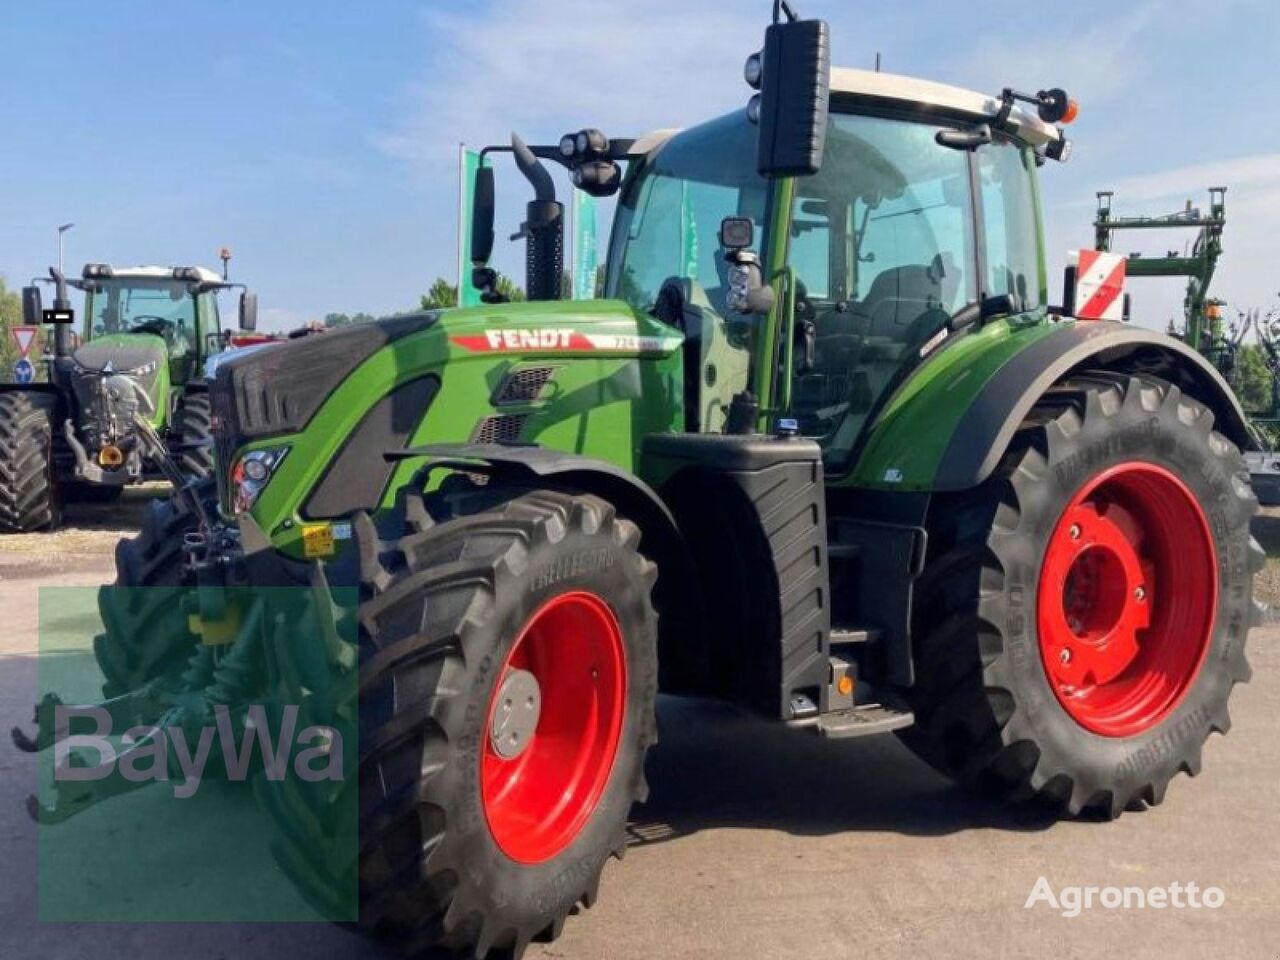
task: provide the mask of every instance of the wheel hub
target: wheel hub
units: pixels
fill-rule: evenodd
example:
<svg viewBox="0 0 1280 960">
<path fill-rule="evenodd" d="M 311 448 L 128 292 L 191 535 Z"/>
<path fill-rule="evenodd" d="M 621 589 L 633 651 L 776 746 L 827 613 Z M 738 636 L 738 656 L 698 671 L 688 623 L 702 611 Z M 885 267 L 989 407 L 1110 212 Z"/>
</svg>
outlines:
<svg viewBox="0 0 1280 960">
<path fill-rule="evenodd" d="M 1061 646 L 1049 663 L 1058 681 L 1076 687 L 1110 682 L 1132 663 L 1138 652 L 1138 632 L 1149 627 L 1151 605 L 1146 584 L 1148 577 L 1138 550 L 1141 536 L 1132 518 L 1118 505 L 1087 502 L 1070 508 L 1062 521 L 1068 524 L 1068 538 L 1055 538 L 1046 559 L 1044 574 L 1050 585 L 1063 599 L 1059 611 L 1049 611 Z"/>
<path fill-rule="evenodd" d="M 515 759 L 525 752 L 532 740 L 541 714 L 541 688 L 534 674 L 526 670 L 512 669 L 507 674 L 498 691 L 490 729 L 490 741 L 492 748 L 497 755 L 507 760 Z"/>
<path fill-rule="evenodd" d="M 516 638 L 499 673 L 489 707 L 486 742 L 481 760 L 480 786 L 486 819 L 495 842 L 510 859 L 527 864 L 544 863 L 569 846 L 591 819 L 607 785 L 622 734 L 625 713 L 627 674 L 622 632 L 612 609 L 599 597 L 583 590 L 556 596 L 534 612 Z"/>
<path fill-rule="evenodd" d="M 1130 462 L 1106 469 L 1085 483 L 1066 506 L 1048 540 L 1037 592 L 1037 623 L 1042 665 L 1059 702 L 1076 723 L 1103 736 L 1132 737 L 1153 728 L 1174 710 L 1196 678 L 1208 650 L 1217 604 L 1217 559 L 1207 519 L 1195 495 L 1177 475 L 1152 463 Z"/>
</svg>

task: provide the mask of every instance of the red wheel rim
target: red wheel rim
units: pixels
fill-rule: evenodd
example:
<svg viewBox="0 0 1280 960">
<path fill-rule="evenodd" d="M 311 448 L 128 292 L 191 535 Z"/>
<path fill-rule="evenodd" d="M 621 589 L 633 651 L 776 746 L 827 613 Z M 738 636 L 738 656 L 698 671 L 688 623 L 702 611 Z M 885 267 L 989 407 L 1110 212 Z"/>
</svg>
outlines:
<svg viewBox="0 0 1280 960">
<path fill-rule="evenodd" d="M 557 855 L 573 841 L 591 817 L 609 779 L 619 743 L 625 711 L 626 665 L 621 631 L 613 612 L 602 599 L 585 591 L 560 595 L 543 605 L 523 628 L 499 673 L 488 711 L 481 776 L 483 806 L 491 835 L 507 856 L 521 863 L 541 863 Z M 521 706 L 507 702 L 513 674 L 526 681 L 531 673 L 541 702 L 534 729 L 517 756 L 502 756 L 495 742 L 511 750 L 498 736 L 494 721 L 497 711 Z"/>
<path fill-rule="evenodd" d="M 1046 673 L 1059 702 L 1078 724 L 1099 735 L 1130 738 L 1155 727 L 1176 708 L 1192 685 L 1207 654 L 1217 605 L 1216 553 L 1204 510 L 1186 485 L 1171 472 L 1154 464 L 1134 462 L 1117 465 L 1095 476 L 1077 492 L 1058 521 L 1049 540 L 1038 588 L 1037 614 L 1040 649 Z"/>
</svg>

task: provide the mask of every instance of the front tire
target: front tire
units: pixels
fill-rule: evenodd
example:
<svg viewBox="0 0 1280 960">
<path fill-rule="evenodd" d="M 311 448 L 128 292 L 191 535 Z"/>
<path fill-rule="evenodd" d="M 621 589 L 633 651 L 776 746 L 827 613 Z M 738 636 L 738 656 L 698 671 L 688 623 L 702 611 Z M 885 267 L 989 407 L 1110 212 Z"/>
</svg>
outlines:
<svg viewBox="0 0 1280 960">
<path fill-rule="evenodd" d="M 902 737 L 918 754 L 945 773 L 1012 799 L 1047 799 L 1075 816 L 1089 810 L 1113 818 L 1131 806 L 1161 803 L 1169 782 L 1178 772 L 1199 773 L 1204 740 L 1230 727 L 1227 703 L 1233 686 L 1250 678 L 1244 643 L 1254 616 L 1252 577 L 1264 558 L 1249 532 L 1256 505 L 1239 450 L 1212 429 L 1213 416 L 1204 406 L 1161 379 L 1099 373 L 1076 378 L 1049 391 L 1025 421 L 995 475 L 976 491 L 937 503 L 931 518 L 931 561 L 918 586 L 915 623 L 917 682 L 910 698 L 918 723 Z"/>
<path fill-rule="evenodd" d="M 541 491 L 519 495 L 483 494 L 490 502 L 436 523 L 417 494 L 409 495 L 388 539 L 380 539 L 367 515 L 356 518 L 362 597 L 360 609 L 359 921 L 366 932 L 414 952 L 430 948 L 468 957 L 519 956 L 533 938 L 554 938 L 575 906 L 594 903 L 604 862 L 624 853 L 627 814 L 647 793 L 643 771 L 646 752 L 656 738 L 656 614 L 649 598 L 657 570 L 638 550 L 639 530 L 598 497 Z M 324 840 L 304 832 L 288 811 L 300 808 L 289 783 L 262 787 L 283 834 L 282 863 L 314 892 L 325 858 L 317 852 Z M 522 721 L 503 712 L 517 713 L 537 699 L 537 709 Z M 341 795 L 329 809 L 345 809 Z"/>
<path fill-rule="evenodd" d="M 54 452 L 54 435 L 58 402 L 57 396 L 31 391 L 7 391 L 0 394 L 0 533 L 24 533 L 57 528 L 61 520 L 62 499 Z"/>
<path fill-rule="evenodd" d="M 199 640 L 190 631 L 182 603 L 184 567 L 183 546 L 185 535 L 197 529 L 200 520 L 187 495 L 177 494 L 165 500 L 149 502 L 138 536 L 119 541 L 115 552 L 117 575 L 115 583 L 99 590 L 99 608 L 105 631 L 94 640 L 95 657 L 105 677 L 104 697 L 116 697 L 162 675 L 176 675 L 186 665 Z M 211 512 L 217 510 L 215 481 L 208 477 L 192 487 L 191 494 L 200 498 Z"/>
<path fill-rule="evenodd" d="M 208 393 L 188 390 L 174 417 L 172 431 L 180 448 L 175 454 L 183 475 L 188 478 L 204 478 L 211 475 L 213 469 L 212 424 L 211 400 Z"/>
</svg>

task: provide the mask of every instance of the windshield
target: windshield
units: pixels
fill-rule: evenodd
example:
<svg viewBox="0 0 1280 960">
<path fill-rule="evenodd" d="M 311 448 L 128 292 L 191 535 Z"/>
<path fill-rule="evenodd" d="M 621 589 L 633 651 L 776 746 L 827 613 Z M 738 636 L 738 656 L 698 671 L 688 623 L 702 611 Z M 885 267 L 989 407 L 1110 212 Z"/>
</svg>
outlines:
<svg viewBox="0 0 1280 960">
<path fill-rule="evenodd" d="M 195 298 L 185 282 L 166 280 L 143 281 L 132 279 L 127 281 L 98 281 L 90 296 L 90 336 L 94 338 L 117 333 L 147 332 L 163 336 L 175 356 L 188 351 L 195 329 Z"/>
<path fill-rule="evenodd" d="M 717 313 L 725 316 L 725 266 L 718 240 L 719 223 L 727 216 L 751 217 L 757 226 L 754 248 L 759 249 L 768 183 L 755 170 L 756 130 L 740 111 L 675 135 L 650 161 L 640 177 L 631 180 L 620 201 L 612 239 L 606 295 L 626 300 L 638 310 L 652 311 L 664 280 L 683 277 L 698 284 Z"/>
<path fill-rule="evenodd" d="M 813 177 L 799 179 L 790 235 L 789 261 L 796 279 L 796 322 L 815 334 L 814 363 L 794 370 L 793 407 L 805 434 L 821 440 L 829 464 L 844 463 L 867 422 L 937 340 L 953 314 L 982 296 L 1017 291 L 1029 307 L 1038 304 L 1038 235 L 1026 156 L 1015 146 L 998 143 L 982 149 L 978 160 L 986 234 L 987 277 L 979 277 L 976 252 L 979 235 L 969 153 L 937 144 L 938 125 L 876 116 L 832 114 L 822 170 Z"/>
</svg>

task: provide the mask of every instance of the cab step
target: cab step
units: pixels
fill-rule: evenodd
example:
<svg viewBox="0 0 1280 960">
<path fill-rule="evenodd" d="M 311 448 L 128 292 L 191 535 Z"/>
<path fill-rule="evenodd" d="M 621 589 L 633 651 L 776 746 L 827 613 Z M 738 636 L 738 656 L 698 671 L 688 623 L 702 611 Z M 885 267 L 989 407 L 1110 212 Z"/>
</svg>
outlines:
<svg viewBox="0 0 1280 960">
<path fill-rule="evenodd" d="M 825 739 L 846 739 L 876 735 L 910 727 L 914 724 L 914 716 L 911 711 L 880 704 L 867 704 L 848 709 L 836 711 L 819 716 L 814 726 L 819 736 Z"/>
<path fill-rule="evenodd" d="M 879 642 L 881 635 L 879 629 L 850 629 L 834 628 L 829 631 L 829 646 L 836 647 L 873 644 Z"/>
</svg>

